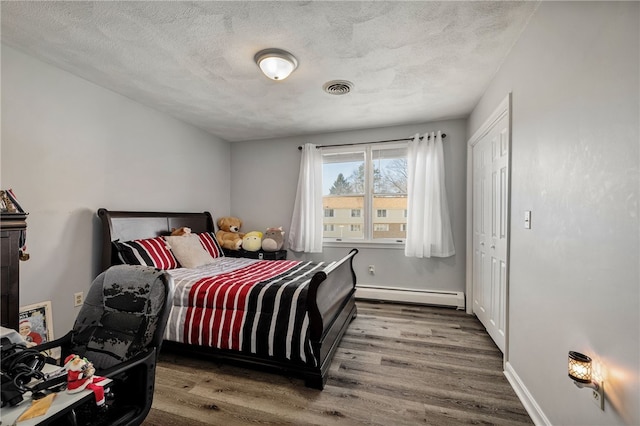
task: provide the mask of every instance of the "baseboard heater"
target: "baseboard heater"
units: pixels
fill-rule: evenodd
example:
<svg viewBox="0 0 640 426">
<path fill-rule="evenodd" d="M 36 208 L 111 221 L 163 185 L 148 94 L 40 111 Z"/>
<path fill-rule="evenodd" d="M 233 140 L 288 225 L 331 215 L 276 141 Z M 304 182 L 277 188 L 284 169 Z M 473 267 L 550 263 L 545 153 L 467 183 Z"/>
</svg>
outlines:
<svg viewBox="0 0 640 426">
<path fill-rule="evenodd" d="M 465 309 L 465 298 L 463 292 L 456 292 L 399 288 L 367 285 L 356 285 L 356 299 L 386 301 L 406 303 L 456 307 L 458 309 Z"/>
</svg>

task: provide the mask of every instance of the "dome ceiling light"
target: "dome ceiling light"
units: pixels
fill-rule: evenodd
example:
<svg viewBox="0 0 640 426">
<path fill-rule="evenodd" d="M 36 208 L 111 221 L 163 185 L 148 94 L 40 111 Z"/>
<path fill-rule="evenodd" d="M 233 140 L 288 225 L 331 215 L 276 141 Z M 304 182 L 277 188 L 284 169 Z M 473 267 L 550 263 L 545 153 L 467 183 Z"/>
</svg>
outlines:
<svg viewBox="0 0 640 426">
<path fill-rule="evenodd" d="M 270 48 L 259 51 L 255 54 L 254 59 L 256 63 L 267 77 L 273 80 L 282 80 L 288 77 L 298 66 L 298 60 L 290 53 L 281 49 L 274 48 Z"/>
</svg>

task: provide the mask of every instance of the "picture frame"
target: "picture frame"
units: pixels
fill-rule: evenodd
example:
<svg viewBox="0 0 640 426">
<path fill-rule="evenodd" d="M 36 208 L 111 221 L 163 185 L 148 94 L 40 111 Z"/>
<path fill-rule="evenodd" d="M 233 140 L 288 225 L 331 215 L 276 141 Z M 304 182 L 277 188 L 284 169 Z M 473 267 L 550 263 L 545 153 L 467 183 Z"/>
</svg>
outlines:
<svg viewBox="0 0 640 426">
<path fill-rule="evenodd" d="M 19 311 L 19 333 L 25 341 L 28 347 L 34 346 L 54 340 L 51 301 L 46 301 L 21 307 Z"/>
</svg>

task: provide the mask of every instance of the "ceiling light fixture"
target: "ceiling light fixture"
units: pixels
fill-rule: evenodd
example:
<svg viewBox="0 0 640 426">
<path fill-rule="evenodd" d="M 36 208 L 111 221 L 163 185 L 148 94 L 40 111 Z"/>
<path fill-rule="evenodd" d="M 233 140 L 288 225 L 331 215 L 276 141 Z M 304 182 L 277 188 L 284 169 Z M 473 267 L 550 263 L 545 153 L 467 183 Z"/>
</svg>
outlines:
<svg viewBox="0 0 640 426">
<path fill-rule="evenodd" d="M 298 66 L 298 60 L 290 53 L 281 49 L 270 48 L 259 51 L 255 54 L 254 59 L 256 63 L 267 77 L 273 80 L 282 80 L 288 77 Z"/>
</svg>

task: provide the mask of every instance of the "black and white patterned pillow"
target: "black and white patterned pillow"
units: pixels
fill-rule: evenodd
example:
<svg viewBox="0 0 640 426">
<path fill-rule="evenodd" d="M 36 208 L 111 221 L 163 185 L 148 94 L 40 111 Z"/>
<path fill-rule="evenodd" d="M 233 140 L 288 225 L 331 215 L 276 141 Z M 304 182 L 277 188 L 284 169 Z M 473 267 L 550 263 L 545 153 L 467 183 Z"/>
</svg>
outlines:
<svg viewBox="0 0 640 426">
<path fill-rule="evenodd" d="M 205 232 L 203 233 L 196 234 L 199 238 L 202 244 L 205 249 L 214 259 L 220 257 L 224 257 L 224 253 L 214 233 L 212 232 Z"/>
<path fill-rule="evenodd" d="M 163 237 L 156 237 L 148 239 L 141 239 L 123 242 L 115 241 L 113 243 L 117 251 L 118 257 L 124 264 L 150 266 L 165 270 L 177 268 L 179 263 L 167 245 Z"/>
</svg>

